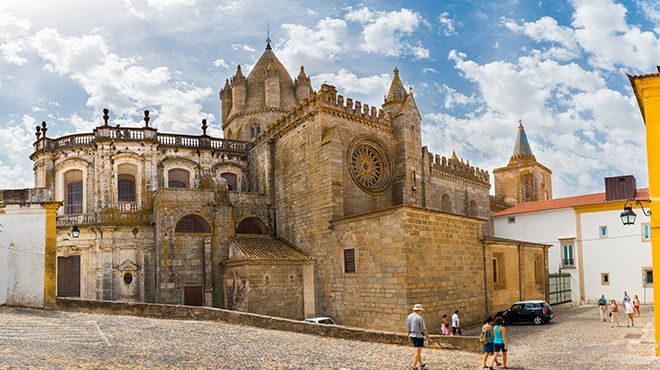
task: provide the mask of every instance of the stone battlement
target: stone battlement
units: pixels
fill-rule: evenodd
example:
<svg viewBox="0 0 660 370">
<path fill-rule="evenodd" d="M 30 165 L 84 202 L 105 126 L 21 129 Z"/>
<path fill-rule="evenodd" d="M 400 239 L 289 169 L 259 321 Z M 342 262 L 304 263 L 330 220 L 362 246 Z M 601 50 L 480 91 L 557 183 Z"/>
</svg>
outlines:
<svg viewBox="0 0 660 370">
<path fill-rule="evenodd" d="M 430 157 L 430 162 L 431 172 L 439 174 L 442 173 L 456 176 L 481 183 L 490 185 L 489 172 L 485 170 L 470 165 L 469 161 L 465 161 L 457 157 L 455 152 L 449 158 L 428 152 L 427 148 L 425 146 L 422 151 Z"/>
<path fill-rule="evenodd" d="M 303 117 L 315 114 L 318 109 L 329 109 L 334 113 L 342 114 L 344 118 L 350 119 L 391 129 L 392 115 L 387 113 L 382 109 L 377 108 L 353 99 L 338 95 L 335 87 L 327 84 L 323 84 L 320 91 L 313 93 L 309 99 L 305 99 L 292 110 L 277 120 L 261 135 L 255 140 L 255 144 L 286 132 L 291 128 Z"/>
</svg>

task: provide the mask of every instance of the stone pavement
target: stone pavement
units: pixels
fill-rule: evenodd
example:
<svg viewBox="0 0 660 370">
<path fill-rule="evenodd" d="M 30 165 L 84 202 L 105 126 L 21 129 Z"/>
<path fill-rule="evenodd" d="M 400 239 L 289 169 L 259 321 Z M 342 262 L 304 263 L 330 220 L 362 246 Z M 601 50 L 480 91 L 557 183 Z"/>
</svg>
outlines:
<svg viewBox="0 0 660 370">
<path fill-rule="evenodd" d="M 36 310 L 2 307 L 0 311 L 0 368 L 176 368 L 275 369 L 407 369 L 412 348 L 403 346 L 358 342 L 206 321 L 163 320 L 137 317 Z M 634 328 L 610 328 L 609 323 L 599 322 L 596 307 L 557 310 L 558 317 L 549 324 L 542 326 L 510 326 L 510 367 L 522 369 L 636 369 L 660 368 L 660 361 L 652 356 L 653 344 L 647 341 L 653 338 L 650 313 L 646 310 Z M 424 350 L 425 358 L 431 369 L 480 369 L 481 356 L 468 352 L 445 350 Z"/>
</svg>

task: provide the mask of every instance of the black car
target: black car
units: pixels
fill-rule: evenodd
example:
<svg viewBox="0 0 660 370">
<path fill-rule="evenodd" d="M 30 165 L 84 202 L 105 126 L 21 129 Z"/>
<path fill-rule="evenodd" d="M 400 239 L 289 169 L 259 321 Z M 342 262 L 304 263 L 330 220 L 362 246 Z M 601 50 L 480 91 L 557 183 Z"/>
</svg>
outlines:
<svg viewBox="0 0 660 370">
<path fill-rule="evenodd" d="M 532 323 L 538 325 L 549 322 L 555 316 L 552 307 L 547 302 L 540 300 L 531 300 L 529 301 L 523 301 L 514 303 L 509 309 L 497 313 L 497 316 L 501 316 L 504 320 L 505 324 L 520 323 Z"/>
</svg>

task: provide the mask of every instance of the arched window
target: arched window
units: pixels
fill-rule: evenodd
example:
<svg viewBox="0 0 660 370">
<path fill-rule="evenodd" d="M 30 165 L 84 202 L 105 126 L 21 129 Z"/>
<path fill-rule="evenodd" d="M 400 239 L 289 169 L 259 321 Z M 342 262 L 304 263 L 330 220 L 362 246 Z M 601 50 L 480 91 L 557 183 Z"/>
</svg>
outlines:
<svg viewBox="0 0 660 370">
<path fill-rule="evenodd" d="M 201 217 L 197 215 L 188 215 L 181 218 L 177 223 L 175 228 L 175 232 L 196 233 L 210 233 L 211 231 L 210 227 L 206 221 Z"/>
<path fill-rule="evenodd" d="M 228 189 L 228 190 L 233 191 L 239 190 L 237 186 L 238 178 L 236 174 L 228 172 L 226 172 L 221 174 L 221 177 L 225 179 L 227 183 Z"/>
<path fill-rule="evenodd" d="M 236 230 L 236 234 L 267 234 L 268 232 L 267 226 L 257 217 L 247 217 L 240 222 Z"/>
<path fill-rule="evenodd" d="M 258 122 L 254 121 L 256 122 L 252 122 L 250 129 L 250 139 L 253 140 L 257 138 L 260 134 L 261 132 L 261 128 Z"/>
<path fill-rule="evenodd" d="M 447 194 L 443 194 L 441 200 L 441 210 L 444 211 L 448 212 L 452 212 L 452 206 L 450 198 Z"/>
<path fill-rule="evenodd" d="M 172 169 L 168 171 L 168 188 L 189 188 L 190 180 L 190 175 L 189 171 L 182 169 Z"/>
<path fill-rule="evenodd" d="M 136 202 L 136 181 L 135 181 L 137 170 L 137 166 L 130 164 L 121 164 L 118 166 L 117 189 L 117 200 L 120 202 Z"/>
<path fill-rule="evenodd" d="M 478 205 L 476 201 L 475 200 L 472 200 L 469 202 L 469 206 L 468 215 L 473 217 L 478 215 Z"/>
<path fill-rule="evenodd" d="M 64 174 L 65 192 L 65 214 L 80 214 L 83 210 L 83 186 L 82 171 L 78 170 L 69 170 Z"/>
</svg>

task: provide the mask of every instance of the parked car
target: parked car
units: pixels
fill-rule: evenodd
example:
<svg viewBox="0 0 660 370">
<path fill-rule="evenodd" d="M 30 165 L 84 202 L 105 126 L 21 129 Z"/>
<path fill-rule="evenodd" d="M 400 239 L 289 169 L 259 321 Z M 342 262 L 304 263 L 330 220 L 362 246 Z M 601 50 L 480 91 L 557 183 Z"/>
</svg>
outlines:
<svg viewBox="0 0 660 370">
<path fill-rule="evenodd" d="M 509 309 L 497 313 L 497 316 L 502 316 L 506 324 L 519 323 L 532 323 L 536 325 L 545 324 L 555 317 L 552 307 L 547 302 L 540 300 L 530 300 L 528 301 L 522 301 L 514 303 Z"/>
<path fill-rule="evenodd" d="M 308 318 L 304 320 L 304 321 L 312 323 L 330 325 L 335 325 L 335 323 L 331 318 L 327 317 L 316 317 L 312 318 Z"/>
</svg>

